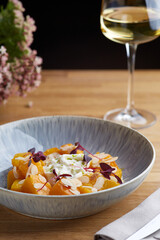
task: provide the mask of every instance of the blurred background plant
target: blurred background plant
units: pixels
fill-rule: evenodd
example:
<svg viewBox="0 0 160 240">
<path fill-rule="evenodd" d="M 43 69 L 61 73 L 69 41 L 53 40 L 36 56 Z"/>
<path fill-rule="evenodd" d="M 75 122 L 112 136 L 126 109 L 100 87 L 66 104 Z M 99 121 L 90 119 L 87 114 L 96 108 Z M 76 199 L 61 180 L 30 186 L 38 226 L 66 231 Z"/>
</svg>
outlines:
<svg viewBox="0 0 160 240">
<path fill-rule="evenodd" d="M 13 94 L 20 96 L 25 96 L 29 92 L 39 86 L 41 81 L 41 70 L 42 58 L 38 57 L 36 50 L 32 50 L 30 46 L 33 41 L 33 34 L 36 30 L 34 19 L 29 16 L 24 17 L 23 13 L 25 10 L 22 4 L 19 0 L 9 0 L 5 8 L 1 5 L 0 12 L 0 103 L 6 103 L 9 96 Z"/>
</svg>

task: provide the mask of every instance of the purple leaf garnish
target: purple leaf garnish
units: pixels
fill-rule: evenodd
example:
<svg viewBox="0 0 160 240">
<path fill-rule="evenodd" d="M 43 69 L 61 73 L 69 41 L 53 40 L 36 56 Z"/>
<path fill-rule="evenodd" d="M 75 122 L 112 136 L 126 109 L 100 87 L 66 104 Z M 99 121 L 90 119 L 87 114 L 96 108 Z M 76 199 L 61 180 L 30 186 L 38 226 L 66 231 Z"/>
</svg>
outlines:
<svg viewBox="0 0 160 240">
<path fill-rule="evenodd" d="M 113 170 L 114 172 L 115 168 L 113 168 L 109 165 L 105 163 L 101 162 L 103 163 L 100 163 L 100 166 L 103 172 L 104 171 L 110 173 L 112 173 Z"/>
<path fill-rule="evenodd" d="M 33 154 L 33 158 L 34 162 L 37 162 L 41 160 L 43 161 L 46 160 L 46 156 L 44 155 L 42 151 L 40 151 L 38 152 Z"/>
<path fill-rule="evenodd" d="M 84 156 L 83 160 L 87 162 L 88 164 L 90 162 L 92 158 L 87 155 L 84 154 Z"/>
<path fill-rule="evenodd" d="M 56 171 L 57 170 L 53 169 L 53 173 L 55 176 L 55 180 L 57 181 L 64 177 L 72 177 L 72 175 L 68 174 L 63 174 L 57 175 Z"/>
<path fill-rule="evenodd" d="M 83 151 L 84 150 L 85 150 L 80 144 L 79 142 L 76 142 L 75 145 L 77 148 L 78 149 Z"/>
<path fill-rule="evenodd" d="M 39 189 L 38 188 L 37 192 L 43 189 L 48 182 L 49 181 L 46 181 L 43 186 Z"/>
<path fill-rule="evenodd" d="M 32 159 L 33 157 L 34 162 L 37 162 L 41 160 L 46 160 L 46 156 L 44 155 L 42 151 L 37 151 L 39 152 L 35 153 L 35 148 L 32 148 L 27 151 L 30 152 L 32 155 Z"/>
<path fill-rule="evenodd" d="M 57 174 L 55 169 L 53 169 L 53 173 L 57 178 Z"/>
<path fill-rule="evenodd" d="M 76 149 L 82 150 L 87 152 L 94 157 L 98 158 L 99 159 L 101 158 L 96 157 L 98 156 L 95 156 L 86 149 L 85 148 L 81 146 L 79 142 L 77 142 L 74 144 L 78 147 Z"/>
<path fill-rule="evenodd" d="M 70 153 L 71 154 L 77 154 L 77 148 L 73 149 Z"/>
<path fill-rule="evenodd" d="M 68 177 L 66 176 L 72 177 L 72 175 L 68 174 L 63 174 L 56 176 L 55 180 L 57 181 L 64 177 Z M 43 186 L 39 189 L 38 188 L 37 192 L 43 189 L 45 186 L 49 181 L 46 181 Z"/>
<path fill-rule="evenodd" d="M 104 171 L 100 171 L 101 174 L 106 178 L 110 180 L 110 173 Z"/>
<path fill-rule="evenodd" d="M 28 168 L 30 166 L 32 162 L 31 159 L 30 159 L 28 163 Z"/>
<path fill-rule="evenodd" d="M 81 146 L 79 142 L 76 142 L 75 144 L 76 148 L 71 151 L 70 154 L 76 154 L 77 152 L 77 150 L 86 151 L 87 152 L 94 157 L 97 157 L 92 154 L 87 150 L 83 147 Z M 86 161 L 88 163 L 92 158 L 86 155 L 84 155 L 84 161 Z M 98 156 L 97 158 L 99 159 Z"/>
<path fill-rule="evenodd" d="M 113 173 L 119 184 L 122 184 L 122 180 L 115 174 Z"/>
<path fill-rule="evenodd" d="M 35 153 L 35 148 L 32 148 L 27 151 L 33 154 Z"/>
<path fill-rule="evenodd" d="M 84 170 L 87 171 L 91 172 L 95 172 L 96 168 L 91 167 L 93 168 L 89 167 L 84 167 Z"/>
<path fill-rule="evenodd" d="M 71 151 L 70 154 L 76 154 L 77 152 L 77 150 L 79 150 L 83 151 L 85 149 L 79 144 L 81 143 L 77 142 L 75 144 L 76 148 Z"/>
<path fill-rule="evenodd" d="M 100 166 L 102 170 L 100 170 L 100 172 L 105 178 L 110 179 L 110 175 L 112 172 L 113 170 L 114 172 L 115 168 L 113 168 L 109 165 L 105 163 L 100 163 Z"/>
<path fill-rule="evenodd" d="M 64 177 L 72 177 L 72 175 L 68 174 L 60 174 L 62 175 L 58 175 L 56 178 L 56 182 L 57 181 Z"/>
<path fill-rule="evenodd" d="M 54 175 L 56 176 L 49 180 L 55 179 L 55 181 L 57 181 L 64 177 L 71 177 L 73 176 L 69 174 L 65 174 L 57 175 L 57 174 L 54 168 L 53 171 Z M 49 181 L 46 181 L 43 186 L 39 189 L 36 191 L 39 191 L 43 189 L 44 187 Z"/>
<path fill-rule="evenodd" d="M 100 166 L 102 170 L 100 170 L 100 172 L 105 178 L 110 179 L 110 175 L 113 174 L 117 180 L 118 183 L 122 184 L 122 182 L 120 178 L 115 174 L 112 172 L 116 169 L 114 168 L 113 168 L 109 165 L 105 163 L 100 163 Z"/>
</svg>

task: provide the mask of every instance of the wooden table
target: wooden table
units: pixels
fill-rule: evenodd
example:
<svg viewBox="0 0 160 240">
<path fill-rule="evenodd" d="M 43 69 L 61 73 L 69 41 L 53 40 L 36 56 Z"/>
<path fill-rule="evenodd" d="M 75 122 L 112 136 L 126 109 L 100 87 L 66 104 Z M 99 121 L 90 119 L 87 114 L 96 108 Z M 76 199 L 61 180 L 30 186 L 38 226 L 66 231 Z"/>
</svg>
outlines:
<svg viewBox="0 0 160 240">
<path fill-rule="evenodd" d="M 42 220 L 26 217 L 13 212 L 0 205 L 0 239 L 6 240 L 10 239 L 15 240 L 41 239 L 46 240 L 50 239 L 63 240 L 88 240 L 93 239 L 94 233 L 104 226 L 120 217 L 129 211 L 133 209 L 160 186 L 160 150 L 159 146 L 160 140 L 160 128 L 159 124 L 160 118 L 160 71 L 136 71 L 135 78 L 135 99 L 136 105 L 140 108 L 148 110 L 156 114 L 157 118 L 157 123 L 152 127 L 139 131 L 151 140 L 155 147 L 157 156 L 153 169 L 144 182 L 135 192 L 120 202 L 102 212 L 95 215 L 80 219 L 61 221 L 54 221 Z M 127 78 L 128 74 L 127 71 L 71 71 L 43 71 L 43 80 L 41 85 L 38 89 L 31 93 L 25 98 L 11 97 L 6 106 L 0 106 L 0 124 L 20 119 L 46 115 L 82 115 L 102 118 L 105 112 L 111 109 L 126 106 Z M 26 106 L 30 100 L 34 103 L 30 109 Z"/>
</svg>

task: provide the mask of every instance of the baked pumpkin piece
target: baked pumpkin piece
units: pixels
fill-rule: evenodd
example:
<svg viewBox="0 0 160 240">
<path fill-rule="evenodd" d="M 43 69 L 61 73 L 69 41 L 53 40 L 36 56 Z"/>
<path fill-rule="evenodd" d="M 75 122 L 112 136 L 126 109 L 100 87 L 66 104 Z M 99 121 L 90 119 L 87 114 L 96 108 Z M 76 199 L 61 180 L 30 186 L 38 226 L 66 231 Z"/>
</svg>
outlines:
<svg viewBox="0 0 160 240">
<path fill-rule="evenodd" d="M 25 153 L 21 153 L 15 154 L 13 160 L 12 158 L 12 163 L 13 167 L 15 167 L 17 175 L 17 178 L 20 179 L 24 179 L 28 169 L 29 156 L 30 158 L 31 154 L 32 153 L 26 152 Z"/>
<path fill-rule="evenodd" d="M 70 143 L 66 144 L 65 144 L 60 147 L 60 154 L 70 154 L 70 152 L 76 148 L 76 146 Z"/>
<path fill-rule="evenodd" d="M 100 190 L 103 190 L 115 187 L 119 185 L 120 185 L 120 182 L 119 184 L 113 175 L 112 177 L 111 175 L 110 180 L 105 178 L 104 184 L 102 189 Z"/>
<path fill-rule="evenodd" d="M 84 186 L 80 186 L 78 189 L 80 192 L 80 194 L 91 193 L 96 192 L 98 191 L 94 188 L 90 186 L 88 186 L 82 185 Z"/>
<path fill-rule="evenodd" d="M 43 165 L 44 165 L 43 161 L 41 160 L 37 162 L 33 162 L 35 161 L 31 158 L 32 154 L 29 152 L 25 152 L 27 153 L 23 153 L 15 154 L 14 158 L 12 160 L 12 164 L 14 168 L 15 166 L 15 171 L 17 175 L 16 179 L 23 179 L 29 174 L 39 174 L 44 175 Z"/>
<path fill-rule="evenodd" d="M 9 171 L 7 177 L 7 188 L 10 189 L 11 187 L 11 186 L 16 179 L 15 175 L 14 177 L 13 169 Z"/>
<path fill-rule="evenodd" d="M 59 180 L 59 182 L 58 180 L 52 188 L 51 187 L 50 195 L 74 195 L 70 190 L 70 189 L 69 185 L 68 187 L 63 184 L 61 180 Z"/>
<path fill-rule="evenodd" d="M 40 160 L 39 162 L 34 162 L 32 158 L 31 161 L 31 162 L 26 173 L 25 177 L 28 177 L 26 176 L 30 174 L 33 175 L 39 174 L 43 176 L 44 176 L 44 172 L 43 165 L 44 164 L 43 161 Z"/>
<path fill-rule="evenodd" d="M 47 149 L 44 153 L 45 156 L 49 155 L 53 153 L 59 153 L 60 155 L 60 149 L 59 149 L 55 147 L 53 148 Z"/>
<path fill-rule="evenodd" d="M 92 192 L 94 192 L 107 189 L 110 188 L 120 185 L 117 180 L 114 176 L 110 176 L 110 179 L 105 178 L 100 172 L 94 172 L 96 173 L 85 174 L 81 177 L 79 179 L 82 183 L 82 187 L 80 187 L 80 192 L 87 193 L 91 191 Z"/>
<path fill-rule="evenodd" d="M 51 191 L 51 186 L 49 182 L 47 182 L 47 180 L 42 175 L 38 174 L 39 175 L 28 175 L 28 176 L 25 180 L 22 187 L 22 191 L 26 193 L 36 194 L 41 195 L 49 195 L 50 189 Z"/>
<path fill-rule="evenodd" d="M 109 164 L 109 165 L 117 170 L 113 173 L 115 174 L 120 178 L 122 178 L 122 171 L 118 166 L 115 161 L 114 161 Z M 113 175 L 112 173 L 111 175 Z"/>
<path fill-rule="evenodd" d="M 13 183 L 11 187 L 11 190 L 15 191 L 22 192 L 22 187 L 25 180 L 17 179 L 13 182 Z"/>
</svg>

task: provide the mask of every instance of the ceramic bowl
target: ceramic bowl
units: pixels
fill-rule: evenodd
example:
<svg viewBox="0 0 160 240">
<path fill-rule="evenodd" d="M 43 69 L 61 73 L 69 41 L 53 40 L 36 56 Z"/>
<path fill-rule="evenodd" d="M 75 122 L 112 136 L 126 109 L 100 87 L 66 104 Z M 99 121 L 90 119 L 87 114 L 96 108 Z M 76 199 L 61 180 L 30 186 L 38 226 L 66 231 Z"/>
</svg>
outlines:
<svg viewBox="0 0 160 240">
<path fill-rule="evenodd" d="M 22 214 L 34 217 L 49 219 L 70 219 L 82 217 L 94 214 L 103 210 L 113 204 L 118 202 L 136 189 L 143 181 L 152 168 L 155 158 L 155 150 L 151 143 L 142 135 L 136 131 L 121 125 L 98 119 L 86 117 L 62 116 L 55 116 L 51 117 L 41 117 L 22 120 L 6 124 L 0 126 L 0 203 L 10 209 Z M 63 144 L 76 142 L 78 141 L 89 151 L 94 154 L 96 151 L 109 153 L 114 156 L 118 156 L 117 164 L 123 169 L 123 175 L 124 183 L 116 187 L 94 193 L 69 196 L 43 196 L 16 192 L 7 189 L 7 174 L 11 166 L 11 159 L 15 153 L 24 152 L 33 147 L 38 151 L 42 151 L 52 147 L 59 147 Z"/>
</svg>

